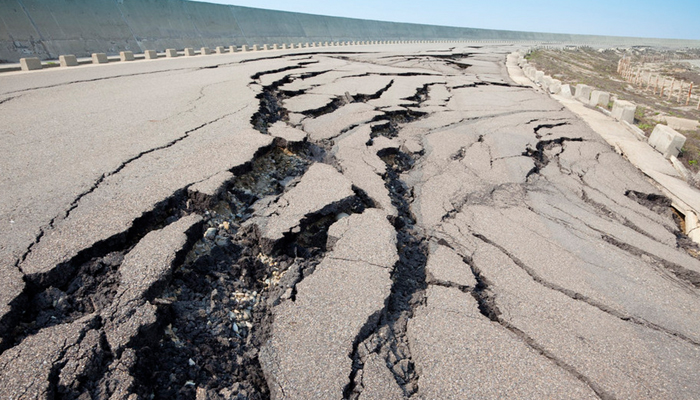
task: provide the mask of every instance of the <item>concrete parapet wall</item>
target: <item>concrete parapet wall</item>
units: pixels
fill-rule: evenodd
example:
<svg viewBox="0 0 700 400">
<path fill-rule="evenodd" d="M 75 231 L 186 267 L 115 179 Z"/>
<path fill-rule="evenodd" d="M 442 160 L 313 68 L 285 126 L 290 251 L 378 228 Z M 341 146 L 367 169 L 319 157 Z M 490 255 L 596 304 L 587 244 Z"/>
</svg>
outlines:
<svg viewBox="0 0 700 400">
<path fill-rule="evenodd" d="M 180 49 L 270 43 L 313 42 L 378 42 L 404 43 L 412 41 L 498 40 L 503 41 L 553 41 L 563 43 L 595 43 L 606 46 L 627 46 L 639 44 L 673 47 L 700 47 L 700 41 L 659 39 L 647 39 L 540 33 L 464 28 L 375 21 L 323 16 L 178 0 L 0 0 L 0 61 L 16 62 L 22 57 L 38 57 L 42 59 L 55 59 L 62 54 L 73 54 L 79 57 L 89 56 L 93 53 L 119 54 L 122 50 L 141 53 L 148 49 L 162 51 L 168 48 Z"/>
</svg>

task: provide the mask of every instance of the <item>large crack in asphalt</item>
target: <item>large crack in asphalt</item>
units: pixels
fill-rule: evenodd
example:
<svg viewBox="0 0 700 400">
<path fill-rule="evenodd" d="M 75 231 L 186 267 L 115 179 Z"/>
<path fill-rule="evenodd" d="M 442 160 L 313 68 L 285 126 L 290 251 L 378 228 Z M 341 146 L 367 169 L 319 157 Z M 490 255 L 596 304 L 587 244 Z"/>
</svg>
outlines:
<svg viewBox="0 0 700 400">
<path fill-rule="evenodd" d="M 474 237 L 496 248 L 513 261 L 513 263 L 519 267 L 525 272 L 537 283 L 547 288 L 558 292 L 574 300 L 583 302 L 603 312 L 621 320 L 633 323 L 680 339 L 696 346 L 700 346 L 700 342 L 681 333 L 661 326 L 636 316 L 631 315 L 619 310 L 613 308 L 603 303 L 583 294 L 550 282 L 541 277 L 534 269 L 528 266 L 521 260 L 501 245 L 478 233 L 472 233 Z M 627 251 L 638 251 L 637 255 L 646 255 L 660 264 L 674 272 L 679 269 L 686 274 L 693 272 L 676 265 L 618 241 L 609 236 L 603 236 L 604 240 Z M 695 278 L 700 277 L 700 274 L 696 274 Z"/>
<path fill-rule="evenodd" d="M 490 320 L 500 325 L 518 337 L 527 345 L 539 354 L 553 362 L 557 366 L 585 384 L 602 400 L 614 400 L 613 396 L 605 391 L 602 387 L 592 380 L 578 371 L 571 365 L 562 360 L 547 350 L 526 333 L 510 323 L 501 316 L 501 312 L 496 303 L 494 294 L 491 288 L 491 283 L 483 274 L 470 257 L 464 257 L 462 261 L 469 265 L 476 280 L 477 284 L 470 293 L 477 302 L 480 313 Z M 475 234 L 473 235 L 481 239 L 480 235 Z M 498 247 L 500 251 L 504 251 L 502 248 Z"/>
<path fill-rule="evenodd" d="M 67 219 L 74 210 L 78 207 L 81 200 L 86 196 L 92 193 L 109 177 L 117 174 L 132 163 L 151 153 L 167 149 L 186 139 L 193 133 L 205 127 L 221 120 L 240 111 L 240 110 L 231 113 L 223 115 L 189 130 L 177 138 L 163 145 L 146 150 L 124 161 L 113 170 L 102 174 L 88 189 L 80 193 L 73 199 L 64 213 L 51 219 L 45 227 L 42 227 L 32 243 L 28 246 L 26 251 L 19 258 L 16 262 L 16 266 L 21 270 L 21 264 L 28 256 L 34 247 L 41 241 L 47 230 L 53 228 L 56 222 L 61 219 Z"/>
<path fill-rule="evenodd" d="M 171 197 L 160 202 L 150 211 L 133 221 L 130 228 L 79 252 L 75 257 L 58 265 L 47 273 L 24 276 L 25 290 L 13 304 L 11 311 L 6 314 L 0 324 L 5 330 L 0 333 L 3 339 L 0 354 L 9 348 L 18 345 L 28 336 L 48 327 L 73 321 L 83 316 L 100 310 L 111 302 L 119 276 L 118 269 L 125 254 L 150 232 L 164 227 L 192 211 L 187 205 L 187 188 L 176 191 Z"/>
<path fill-rule="evenodd" d="M 524 156 L 530 157 L 534 160 L 535 166 L 527 173 L 526 177 L 529 177 L 534 174 L 538 174 L 542 169 L 548 165 L 552 158 L 555 158 L 564 151 L 564 143 L 569 141 L 574 142 L 581 142 L 585 140 L 582 138 L 576 138 L 560 137 L 560 138 L 548 140 L 541 140 L 537 142 L 535 149 L 529 147 L 521 154 Z M 558 153 L 553 151 L 557 148 L 561 149 Z"/>
<path fill-rule="evenodd" d="M 394 149 L 388 149 L 379 153 L 380 158 L 387 164 L 386 171 L 383 176 L 393 204 L 398 211 L 398 215 L 391 220 L 397 232 L 397 251 L 400 259 L 393 268 L 391 294 L 387 299 L 384 308 L 370 317 L 358 334 L 354 342 L 351 357 L 353 364 L 348 383 L 343 394 L 345 399 L 357 399 L 363 391 L 361 371 L 369 354 L 377 353 L 384 361 L 407 398 L 418 392 L 418 377 L 406 334 L 408 320 L 412 317 L 415 308 L 424 303 L 424 292 L 427 287 L 425 268 L 428 253 L 427 242 L 412 213 L 410 207 L 413 196 L 412 190 L 400 179 L 400 174 L 409 170 L 414 166 L 413 157 Z"/>
</svg>

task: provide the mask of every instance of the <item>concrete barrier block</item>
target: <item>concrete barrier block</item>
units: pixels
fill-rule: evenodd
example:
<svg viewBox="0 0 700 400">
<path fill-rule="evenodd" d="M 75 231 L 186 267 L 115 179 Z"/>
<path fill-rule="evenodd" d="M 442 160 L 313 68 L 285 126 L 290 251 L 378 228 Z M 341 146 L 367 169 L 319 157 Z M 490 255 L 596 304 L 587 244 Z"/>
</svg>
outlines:
<svg viewBox="0 0 700 400">
<path fill-rule="evenodd" d="M 178 57 L 178 54 L 176 49 L 166 49 L 165 53 L 167 58 L 171 58 Z"/>
<path fill-rule="evenodd" d="M 121 51 L 120 54 L 120 59 L 122 62 L 129 61 L 134 61 L 134 55 L 132 51 Z"/>
<path fill-rule="evenodd" d="M 145 59 L 149 60 L 158 58 L 158 55 L 156 50 L 146 50 L 145 52 L 144 50 L 144 55 Z"/>
<path fill-rule="evenodd" d="M 216 53 L 219 54 L 224 54 L 225 52 L 225 48 L 222 46 L 217 46 L 216 49 Z"/>
<path fill-rule="evenodd" d="M 589 86 L 584 84 L 578 84 L 577 86 L 576 84 L 575 94 L 575 98 L 585 104 L 587 104 L 590 102 L 590 98 L 592 90 L 593 89 Z"/>
<path fill-rule="evenodd" d="M 241 52 L 245 52 L 249 51 L 249 47 L 246 45 L 242 45 L 241 48 Z"/>
<path fill-rule="evenodd" d="M 202 47 L 200 50 L 200 55 L 208 55 L 212 54 L 212 50 L 210 48 L 206 47 Z"/>
<path fill-rule="evenodd" d="M 561 88 L 562 86 L 561 81 L 556 79 L 552 79 L 552 83 L 549 86 L 549 92 L 552 94 L 557 94 L 561 92 Z"/>
<path fill-rule="evenodd" d="M 92 63 L 95 64 L 101 64 L 108 63 L 109 61 L 106 54 L 104 53 L 93 53 L 92 56 Z"/>
<path fill-rule="evenodd" d="M 673 157 L 677 157 L 686 141 L 686 137 L 673 129 L 665 125 L 657 124 L 654 129 L 648 140 L 648 143 L 667 158 Z"/>
<path fill-rule="evenodd" d="M 288 45 L 285 43 L 284 45 L 283 43 L 281 48 L 284 50 L 288 49 Z"/>
<path fill-rule="evenodd" d="M 564 97 L 569 98 L 573 97 L 570 85 L 568 84 L 563 84 L 561 86 L 559 94 Z"/>
<path fill-rule="evenodd" d="M 235 53 L 237 50 L 237 46 L 229 46 L 229 52 L 231 53 Z"/>
<path fill-rule="evenodd" d="M 297 46 L 297 48 L 302 48 L 303 47 L 302 43 L 298 43 Z"/>
<path fill-rule="evenodd" d="M 258 45 L 256 44 L 252 46 L 252 50 L 250 51 L 258 51 Z"/>
<path fill-rule="evenodd" d="M 612 111 L 612 116 L 616 119 L 620 121 L 625 121 L 631 124 L 634 122 L 634 117 L 636 110 L 636 105 L 628 101 L 620 100 L 615 100 Z"/>
<path fill-rule="evenodd" d="M 272 47 L 273 50 L 278 50 L 279 48 L 278 44 L 273 44 Z"/>
<path fill-rule="evenodd" d="M 195 56 L 195 53 L 193 48 L 185 48 L 184 51 L 185 56 Z"/>
<path fill-rule="evenodd" d="M 265 51 L 269 50 L 269 48 L 268 44 L 264 44 L 263 46 L 263 50 Z"/>
<path fill-rule="evenodd" d="M 599 105 L 603 106 L 607 106 L 610 100 L 610 93 L 602 91 L 594 90 L 593 90 L 591 94 L 590 101 L 589 105 L 595 107 Z"/>
<path fill-rule="evenodd" d="M 541 83 L 543 88 L 548 90 L 553 80 L 551 76 L 546 75 L 542 78 L 542 82 Z"/>
<path fill-rule="evenodd" d="M 20 60 L 21 70 L 26 71 L 42 69 L 42 64 L 39 58 L 34 57 L 30 57 L 28 58 L 21 58 Z"/>
<path fill-rule="evenodd" d="M 77 66 L 78 64 L 77 59 L 75 55 L 62 55 L 60 56 L 59 57 L 59 62 L 61 67 L 66 67 Z"/>
<path fill-rule="evenodd" d="M 328 42 L 324 42 L 323 47 L 328 47 Z"/>
<path fill-rule="evenodd" d="M 544 72 L 542 71 L 536 71 L 535 74 L 535 82 L 537 83 L 541 83 L 544 77 Z"/>
</svg>

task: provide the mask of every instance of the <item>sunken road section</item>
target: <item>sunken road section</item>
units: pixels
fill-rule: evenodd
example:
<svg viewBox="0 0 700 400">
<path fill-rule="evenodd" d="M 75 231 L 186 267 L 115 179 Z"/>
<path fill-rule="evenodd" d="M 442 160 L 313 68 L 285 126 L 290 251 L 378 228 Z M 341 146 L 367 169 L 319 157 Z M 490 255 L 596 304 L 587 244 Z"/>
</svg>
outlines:
<svg viewBox="0 0 700 400">
<path fill-rule="evenodd" d="M 115 66 L 81 73 L 67 70 L 30 79 L 26 75 L 0 76 L 0 116 L 14 131 L 4 131 L 0 168 L 6 189 L 1 192 L 0 391 L 7 399 L 287 399 L 580 398 L 593 399 L 694 398 L 700 391 L 700 264 L 697 247 L 684 236 L 674 220 L 670 201 L 583 123 L 544 94 L 511 82 L 503 63 L 513 47 L 423 44 L 391 49 L 380 47 L 342 51 L 297 50 L 262 58 L 249 54 Z"/>
</svg>

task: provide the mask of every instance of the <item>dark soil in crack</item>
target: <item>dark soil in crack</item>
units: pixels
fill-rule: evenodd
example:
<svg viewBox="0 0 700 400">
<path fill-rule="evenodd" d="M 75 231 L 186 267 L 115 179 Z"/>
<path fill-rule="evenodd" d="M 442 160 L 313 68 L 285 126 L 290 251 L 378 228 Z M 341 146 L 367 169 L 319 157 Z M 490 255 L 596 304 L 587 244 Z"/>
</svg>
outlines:
<svg viewBox="0 0 700 400">
<path fill-rule="evenodd" d="M 411 169 L 415 162 L 411 156 L 396 150 L 385 150 L 378 154 L 388 166 L 383 176 L 393 204 L 400 213 L 392 222 L 397 231 L 397 248 L 399 259 L 393 270 L 391 293 L 380 313 L 371 317 L 358 335 L 353 346 L 353 368 L 349 378 L 349 382 L 344 391 L 344 399 L 358 399 L 363 390 L 361 372 L 367 356 L 372 353 L 378 353 L 385 361 L 387 367 L 407 397 L 418 392 L 418 378 L 406 335 L 407 323 L 416 307 L 424 303 L 424 292 L 427 287 L 425 269 L 428 251 L 427 242 L 423 234 L 415 225 L 415 218 L 410 209 L 413 193 L 400 178 L 400 174 Z"/>
<path fill-rule="evenodd" d="M 174 271 L 171 281 L 164 290 L 156 295 L 159 309 L 159 321 L 154 329 L 133 341 L 137 362 L 132 374 L 136 379 L 135 389 L 141 398 L 166 399 L 267 399 L 270 395 L 258 358 L 258 349 L 268 340 L 272 323 L 272 307 L 284 300 L 294 300 L 296 284 L 312 273 L 325 254 L 328 229 L 340 213 L 362 212 L 365 208 L 374 206 L 364 192 L 356 189 L 356 195 L 328 208 L 328 212 L 309 215 L 301 221 L 300 232 L 288 235 L 271 247 L 260 239 L 254 226 L 242 227 L 243 222 L 251 217 L 252 205 L 261 198 L 281 194 L 289 184 L 306 171 L 315 156 L 323 158 L 322 150 L 305 142 L 293 148 L 274 147 L 254 160 L 222 193 L 221 200 L 205 212 L 209 234 L 197 242 L 182 264 Z"/>
<path fill-rule="evenodd" d="M 400 129 L 400 125 L 415 121 L 428 115 L 429 114 L 413 110 L 406 109 L 404 110 L 389 111 L 373 118 L 371 128 L 370 139 L 366 144 L 369 146 L 373 145 L 373 139 L 379 136 L 383 136 L 391 139 L 397 137 Z"/>
<path fill-rule="evenodd" d="M 12 304 L 13 308 L 0 323 L 4 330 L 0 334 L 3 339 L 0 349 L 0 353 L 13 346 L 17 345 L 27 337 L 41 330 L 55 325 L 72 322 L 88 314 L 102 310 L 112 302 L 119 285 L 119 269 L 124 255 L 130 251 L 145 235 L 154 230 L 160 229 L 194 211 L 189 205 L 185 190 L 180 190 L 135 220 L 129 229 L 80 252 L 71 260 L 57 265 L 50 273 L 25 276 L 26 287 L 22 295 Z"/>
<path fill-rule="evenodd" d="M 530 157 L 534 160 L 535 166 L 532 170 L 528 172 L 527 176 L 539 173 L 542 169 L 548 165 L 552 158 L 555 158 L 564 151 L 564 147 L 563 143 L 568 141 L 577 142 L 582 142 L 583 138 L 576 138 L 560 137 L 560 138 L 549 140 L 542 140 L 538 142 L 535 149 L 529 147 L 521 155 Z M 559 152 L 555 150 L 559 148 Z"/>
<path fill-rule="evenodd" d="M 259 110 L 252 116 L 251 123 L 254 128 L 262 133 L 267 134 L 269 126 L 278 121 L 284 121 L 288 120 L 288 111 L 281 105 L 283 100 L 289 98 L 303 94 L 305 91 L 286 91 L 280 90 L 280 87 L 292 82 L 297 79 L 306 79 L 320 75 L 329 71 L 318 71 L 300 74 L 296 76 L 290 74 L 264 87 L 261 93 L 256 96 L 259 101 Z M 300 63 L 299 65 L 288 67 L 266 73 L 274 73 L 303 68 L 304 64 Z M 265 73 L 259 73 L 252 76 L 252 80 L 257 80 Z"/>
</svg>

